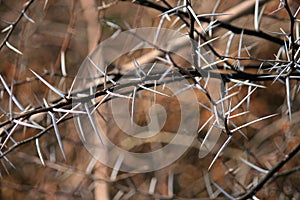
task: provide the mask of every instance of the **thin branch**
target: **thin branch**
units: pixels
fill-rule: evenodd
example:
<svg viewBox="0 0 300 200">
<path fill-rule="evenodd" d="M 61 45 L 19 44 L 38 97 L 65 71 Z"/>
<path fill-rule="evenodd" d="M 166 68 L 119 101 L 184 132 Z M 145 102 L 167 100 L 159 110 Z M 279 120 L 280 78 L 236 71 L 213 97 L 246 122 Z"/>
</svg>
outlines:
<svg viewBox="0 0 300 200">
<path fill-rule="evenodd" d="M 34 1 L 35 0 L 31 0 L 27 1 L 24 5 L 24 7 L 19 16 L 14 22 L 9 25 L 9 29 L 5 37 L 0 45 L 0 50 L 2 49 L 5 44 L 6 46 L 12 33 L 16 27 L 17 25 L 24 16 L 25 18 L 25 15 L 24 15 Z"/>
<path fill-rule="evenodd" d="M 256 193 L 264 187 L 264 186 L 277 172 L 290 160 L 300 151 L 300 144 L 298 144 L 291 152 L 284 157 L 284 159 L 279 162 L 273 169 L 269 171 L 263 179 L 255 186 L 245 194 L 239 197 L 238 199 L 242 200 L 246 200 L 253 197 Z"/>
</svg>

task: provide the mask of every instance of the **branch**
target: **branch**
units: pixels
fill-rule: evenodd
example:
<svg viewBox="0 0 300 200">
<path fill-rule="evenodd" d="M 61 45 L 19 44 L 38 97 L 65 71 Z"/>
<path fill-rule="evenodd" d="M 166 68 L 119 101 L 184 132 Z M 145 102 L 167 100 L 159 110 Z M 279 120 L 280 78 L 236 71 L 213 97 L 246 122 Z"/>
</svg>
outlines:
<svg viewBox="0 0 300 200">
<path fill-rule="evenodd" d="M 10 26 L 8 32 L 5 37 L 1 44 L 0 45 L 0 50 L 2 49 L 4 45 L 6 45 L 10 37 L 16 26 L 20 21 L 23 17 L 25 13 L 29 8 L 34 1 L 35 0 L 29 0 L 29 1 L 25 3 L 25 7 L 24 8 L 21 12 L 21 16 L 20 14 L 19 17 L 15 20 L 17 21 L 15 21 L 8 26 Z"/>
<path fill-rule="evenodd" d="M 262 189 L 265 184 L 279 171 L 285 164 L 297 154 L 300 150 L 300 144 L 298 144 L 290 153 L 286 155 L 284 159 L 279 162 L 273 169 L 269 171 L 265 177 L 254 187 L 250 190 L 244 195 L 238 198 L 238 199 L 242 200 L 246 200 L 253 197 L 258 191 Z"/>
</svg>

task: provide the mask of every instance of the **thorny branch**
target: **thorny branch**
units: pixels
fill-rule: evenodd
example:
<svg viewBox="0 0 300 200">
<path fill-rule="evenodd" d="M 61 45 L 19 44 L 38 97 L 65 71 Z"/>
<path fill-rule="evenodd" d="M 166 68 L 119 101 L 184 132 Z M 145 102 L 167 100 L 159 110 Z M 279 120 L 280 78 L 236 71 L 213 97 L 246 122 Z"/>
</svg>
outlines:
<svg viewBox="0 0 300 200">
<path fill-rule="evenodd" d="M 265 185 L 283 166 L 297 154 L 300 150 L 300 144 L 298 144 L 290 153 L 286 155 L 284 159 L 279 162 L 273 169 L 269 171 L 267 175 L 255 186 L 244 195 L 238 198 L 238 199 L 245 200 L 250 199 L 248 198 L 253 198 L 258 191 L 262 189 Z"/>
<path fill-rule="evenodd" d="M 175 15 L 179 17 L 182 23 L 188 27 L 189 36 L 191 40 L 201 39 L 206 43 L 206 47 L 220 62 L 215 66 L 219 69 L 227 69 L 223 71 L 203 71 L 197 64 L 196 46 L 193 47 L 194 59 L 193 68 L 187 68 L 179 65 L 170 57 L 171 63 L 184 77 L 202 89 L 213 106 L 222 105 L 225 113 L 219 112 L 213 113 L 217 121 L 222 119 L 223 123 L 223 128 L 220 124 L 218 127 L 228 134 L 228 143 L 224 143 L 224 149 L 231 140 L 231 136 L 253 122 L 258 122 L 266 118 L 254 120 L 238 127 L 231 119 L 234 111 L 243 106 L 240 106 L 249 99 L 253 91 L 258 87 L 265 87 L 255 82 L 278 81 L 286 85 L 288 110 L 290 117 L 292 111 L 290 103 L 291 99 L 290 92 L 290 80 L 300 81 L 299 61 L 297 59 L 297 52 L 299 52 L 299 38 L 296 38 L 295 31 L 296 16 L 294 16 L 290 8 L 287 0 L 284 1 L 284 7 L 288 14 L 290 22 L 290 32 L 288 35 L 288 45 L 286 54 L 290 54 L 290 60 L 286 59 L 281 60 L 278 58 L 270 60 L 248 56 L 249 57 L 236 57 L 228 55 L 223 55 L 216 50 L 207 33 L 208 29 L 203 31 L 195 28 L 197 20 L 214 25 L 208 28 L 212 30 L 221 28 L 229 31 L 233 34 L 240 35 L 241 33 L 263 39 L 282 46 L 286 46 L 286 41 L 278 37 L 273 36 L 260 30 L 254 30 L 241 28 L 220 20 L 213 20 L 209 17 L 198 16 L 195 18 L 191 0 L 187 0 L 185 5 L 186 11 L 172 7 L 166 0 L 161 1 L 166 7 L 158 3 L 146 0 L 137 0 L 133 3 L 157 10 L 164 14 L 171 16 Z M 105 82 L 95 86 L 95 93 L 82 97 L 77 97 L 75 92 L 68 94 L 51 102 L 47 102 L 48 105 L 36 107 L 28 106 L 32 109 L 23 110 L 21 113 L 1 122 L 0 127 L 2 131 L 1 136 L 13 138 L 12 132 L 19 121 L 32 123 L 31 118 L 33 115 L 41 113 L 57 113 L 64 114 L 54 110 L 62 108 L 71 112 L 71 106 L 75 103 L 81 104 L 89 102 L 98 97 L 103 97 L 114 92 L 114 90 L 137 85 L 137 83 L 132 83 L 121 85 L 112 85 L 110 80 L 106 80 Z M 247 191 L 244 192 L 237 198 L 242 199 L 255 198 L 256 193 L 264 187 L 269 182 L 273 181 L 275 177 L 280 175 L 279 170 L 300 151 L 300 144 L 298 144 L 290 153 L 270 170 L 260 182 Z M 60 124 L 77 116 L 69 116 L 57 122 L 49 125 L 33 136 L 17 142 L 7 148 L 2 145 L 0 158 L 7 158 L 6 156 L 14 150 L 21 146 L 39 138 L 49 131 L 56 128 L 58 124 Z M 215 78 L 221 76 L 223 83 L 228 90 L 221 95 L 220 99 L 214 100 L 210 97 L 209 91 L 200 85 L 198 79 L 205 78 Z M 25 4 L 21 14 L 14 22 L 9 25 L 6 35 L 1 44 L 0 49 L 5 45 L 12 48 L 8 41 L 16 26 L 34 1 L 30 0 Z M 244 86 L 249 88 L 249 93 L 236 105 L 231 105 L 234 92 L 230 93 L 230 86 L 235 87 Z M 249 72 L 245 70 L 240 70 L 226 60 L 241 61 L 259 61 L 261 65 L 248 65 L 242 66 L 246 69 L 256 69 L 257 73 Z M 30 78 L 13 84 L 14 87 L 34 81 L 43 79 L 48 76 L 63 76 L 69 78 L 73 77 L 58 74 L 46 73 L 38 77 Z M 123 74 L 111 72 L 100 78 L 112 77 L 113 81 L 117 82 Z M 60 50 L 65 51 L 71 39 L 69 31 Z M 9 93 L 12 88 L 4 82 L 0 90 Z M 158 74 L 155 76 L 148 76 L 146 80 L 158 80 L 163 74 Z M 159 50 L 164 57 L 170 56 L 172 54 L 153 46 L 154 49 Z M 155 85 L 142 82 L 138 83 L 146 88 L 150 88 Z M 104 103 L 118 97 L 111 96 L 100 103 Z M 73 15 L 70 21 L 70 27 L 73 27 L 75 20 Z M 220 191 L 229 197 L 234 197 L 219 188 Z M 223 106 L 225 101 L 229 101 L 230 107 Z M 223 149 L 220 149 L 214 160 L 222 153 Z M 58 66 L 60 57 L 58 58 L 55 66 Z M 157 196 L 157 198 L 163 199 L 165 197 Z M 224 68 L 224 64 L 230 67 Z M 141 86 L 138 90 L 144 90 Z M 10 92 L 11 100 L 13 95 Z M 212 126 L 217 126 L 215 122 Z M 285 69 L 291 69 L 289 72 Z M 265 118 L 274 116 L 270 115 Z M 146 196 L 151 194 L 145 193 Z M 128 95 L 129 93 L 121 95 Z"/>
<path fill-rule="evenodd" d="M 240 28 L 230 24 L 220 21 L 217 20 L 215 23 L 215 26 L 229 30 L 235 34 L 239 34 L 243 31 L 244 35 L 249 35 L 268 40 L 269 41 L 276 43 L 280 45 L 284 45 L 284 40 L 281 39 L 270 35 L 262 31 L 257 31 L 248 29 Z M 148 7 L 158 10 L 163 13 L 167 13 L 170 15 L 172 14 L 176 14 L 189 18 L 189 14 L 185 12 L 183 12 L 179 10 L 175 10 L 171 12 L 167 12 L 171 9 L 167 8 L 160 5 L 147 0 L 138 0 L 133 3 L 135 3 Z M 198 19 L 202 22 L 210 23 L 212 22 L 210 18 L 202 17 L 198 17 Z M 126 1 L 128 0 L 124 0 L 122 1 Z"/>
<path fill-rule="evenodd" d="M 10 45 L 8 41 L 9 41 L 9 39 L 15 28 L 20 21 L 24 16 L 25 14 L 26 16 L 26 12 L 30 7 L 34 1 L 35 0 L 30 0 L 24 4 L 24 8 L 21 12 L 21 16 L 20 14 L 19 16 L 13 23 L 9 24 L 7 32 L 5 37 L 1 43 L 0 46 L 0 51 L 6 44 L 6 46 L 8 45 L 9 46 Z"/>
</svg>

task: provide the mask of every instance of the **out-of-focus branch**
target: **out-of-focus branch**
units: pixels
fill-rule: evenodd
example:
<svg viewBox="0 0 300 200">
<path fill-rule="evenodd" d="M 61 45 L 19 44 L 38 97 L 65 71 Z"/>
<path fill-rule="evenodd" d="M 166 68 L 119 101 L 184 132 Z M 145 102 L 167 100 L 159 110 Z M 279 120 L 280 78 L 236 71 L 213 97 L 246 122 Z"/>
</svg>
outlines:
<svg viewBox="0 0 300 200">
<path fill-rule="evenodd" d="M 97 8 L 96 2 L 93 0 L 82 0 L 80 1 L 83 11 L 83 15 L 87 24 L 87 33 L 88 47 L 88 51 L 91 52 L 95 49 L 98 43 L 101 36 L 101 28 L 100 23 L 98 17 L 99 12 Z"/>
<path fill-rule="evenodd" d="M 96 1 L 94 0 L 81 0 L 81 5 L 84 11 L 84 17 L 87 24 L 87 33 L 88 47 L 88 51 L 91 52 L 96 48 L 101 37 L 101 26 L 99 20 L 99 15 L 100 9 L 97 9 Z M 109 198 L 108 191 L 108 187 L 107 183 L 103 182 L 95 182 L 95 184 L 94 195 L 96 200 L 108 200 Z M 102 179 L 105 178 L 103 175 L 108 173 L 106 172 L 107 168 L 103 164 L 98 162 L 96 165 L 95 169 L 94 174 L 98 179 Z M 100 1 L 103 2 L 105 1 Z"/>
<path fill-rule="evenodd" d="M 76 22 L 75 17 L 75 12 L 76 2 L 77 1 L 73 0 L 71 4 L 72 4 L 71 6 L 70 13 L 70 17 L 68 26 L 67 31 L 65 35 L 64 40 L 61 47 L 59 54 L 55 63 L 55 68 L 57 69 L 61 63 L 61 56 L 62 52 L 64 55 L 70 43 L 72 35 L 73 35 L 75 22 Z"/>
</svg>

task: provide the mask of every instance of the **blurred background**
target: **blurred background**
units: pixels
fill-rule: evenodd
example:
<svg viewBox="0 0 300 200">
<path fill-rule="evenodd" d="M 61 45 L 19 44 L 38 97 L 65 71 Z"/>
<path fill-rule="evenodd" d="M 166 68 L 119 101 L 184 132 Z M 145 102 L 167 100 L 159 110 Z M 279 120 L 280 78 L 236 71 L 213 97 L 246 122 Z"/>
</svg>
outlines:
<svg viewBox="0 0 300 200">
<path fill-rule="evenodd" d="M 1 146 L 1 154 L 17 142 L 18 146 L 1 158 L 0 199 L 160 199 L 225 199 L 238 196 L 253 188 L 265 175 L 267 170 L 271 170 L 290 152 L 299 144 L 300 138 L 299 122 L 300 118 L 299 105 L 299 86 L 297 80 L 291 80 L 292 110 L 292 120 L 288 119 L 286 98 L 287 92 L 285 83 L 270 80 L 256 82 L 265 86 L 256 90 L 251 96 L 251 102 L 248 115 L 242 115 L 232 120 L 239 126 L 267 115 L 278 113 L 276 117 L 254 123 L 242 129 L 247 139 L 240 134 L 235 134 L 232 141 L 219 156 L 209 172 L 208 167 L 227 137 L 223 132 L 211 154 L 203 158 L 198 158 L 200 142 L 208 131 L 209 126 L 199 132 L 199 137 L 184 155 L 172 165 L 156 172 L 141 174 L 119 173 L 115 179 L 111 179 L 112 170 L 98 162 L 87 152 L 80 139 L 71 117 L 58 125 L 60 135 L 64 148 L 66 159 L 62 156 L 53 127 L 37 139 L 45 162 L 43 164 L 38 156 L 36 140 L 32 138 L 40 132 L 36 129 L 23 126 L 14 127 L 3 123 L 19 115 L 21 111 L 15 104 L 5 88 L 5 84 L 0 84 L 1 142 L 3 143 L 9 133 L 13 133 L 5 146 Z M 97 46 L 100 42 L 110 37 L 117 32 L 134 28 L 160 26 L 162 17 L 160 11 L 138 2 L 111 0 L 59 0 L 40 1 L 0 0 L 0 49 L 0 75 L 25 110 L 45 107 L 44 101 L 54 104 L 59 97 L 36 77 L 30 70 L 34 71 L 56 88 L 67 93 L 83 61 Z M 261 64 L 275 58 L 282 45 L 248 34 L 243 35 L 243 51 L 239 51 L 240 34 L 228 33 L 228 29 L 215 27 L 208 39 L 220 37 L 211 43 L 215 50 L 222 55 L 248 57 L 255 58 L 240 61 L 247 73 L 256 73 Z M 256 195 L 260 199 L 300 199 L 299 153 L 278 171 Z M 219 20 L 236 27 L 254 30 L 254 4 L 240 14 L 242 3 L 251 1 L 198 0 L 190 2 L 193 9 L 198 15 L 213 13 L 226 13 L 230 11 L 230 15 L 219 16 Z M 286 38 L 276 32 L 290 32 L 290 19 L 285 9 L 274 11 L 280 7 L 280 0 L 261 1 L 260 30 L 277 38 Z M 171 100 L 167 111 L 171 116 L 163 130 L 175 132 L 174 128 L 178 122 L 176 101 Z M 178 30 L 185 23 L 175 15 L 163 22 L 162 27 Z M 46 112 L 38 112 L 31 117 L 36 122 L 46 127 L 53 122 Z M 233 90 L 239 93 L 232 98 L 232 104 L 238 104 L 248 93 L 249 87 L 240 86 Z M 166 8 L 181 5 L 183 1 L 172 0 L 148 1 Z M 199 105 L 201 110 L 200 128 L 212 114 Z M 293 14 L 298 10 L 300 1 L 292 0 L 288 2 Z M 198 93 L 199 103 L 209 106 L 209 101 L 203 93 Z M 137 109 L 142 115 L 135 115 L 141 124 L 146 123 L 145 113 Z M 246 102 L 234 114 L 246 112 Z M 184 26 L 180 31 L 187 35 L 190 29 Z M 145 107 L 142 96 L 136 106 Z M 108 128 L 118 133 L 113 124 L 107 123 Z M 250 161 L 261 170 L 256 169 L 244 160 Z M 228 60 L 235 66 L 238 60 Z M 163 103 L 167 100 L 162 98 L 157 101 Z M 299 27 L 294 34 L 299 37 Z M 283 52 L 280 58 L 287 59 Z M 227 47 L 231 37 L 231 47 Z M 114 67 L 121 69 L 123 65 Z M 119 139 L 114 135 L 115 141 Z"/>
</svg>

